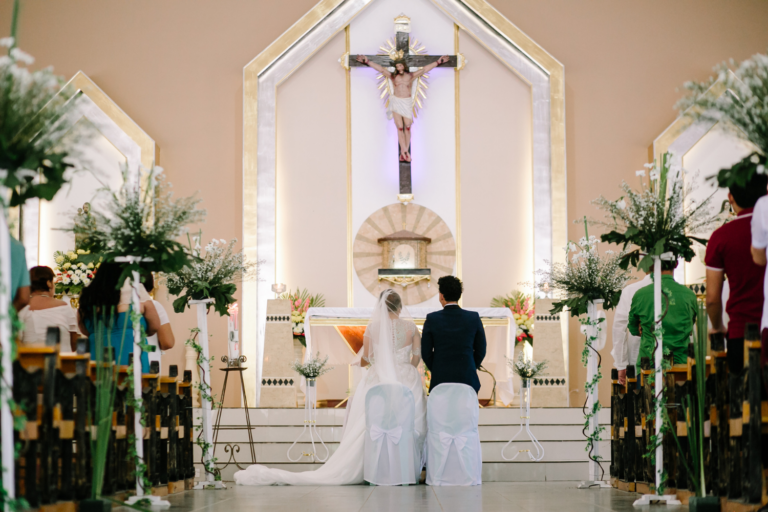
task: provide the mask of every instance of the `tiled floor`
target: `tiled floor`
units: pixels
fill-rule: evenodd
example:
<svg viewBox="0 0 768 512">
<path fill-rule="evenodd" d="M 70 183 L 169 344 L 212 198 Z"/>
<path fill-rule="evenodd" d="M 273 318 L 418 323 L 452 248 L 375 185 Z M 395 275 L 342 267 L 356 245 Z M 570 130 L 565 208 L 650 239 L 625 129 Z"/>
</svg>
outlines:
<svg viewBox="0 0 768 512">
<path fill-rule="evenodd" d="M 423 485 L 403 487 L 346 486 L 342 487 L 240 487 L 230 483 L 228 490 L 214 491 L 189 491 L 168 498 L 172 505 L 171 511 L 240 512 L 406 512 L 414 511 L 435 512 L 515 511 L 526 512 L 618 512 L 640 510 L 631 507 L 636 495 L 611 489 L 577 490 L 575 482 L 529 483 L 489 483 L 474 487 L 432 487 Z M 128 508 L 118 512 L 131 512 Z M 687 510 L 686 506 L 675 510 Z"/>
</svg>

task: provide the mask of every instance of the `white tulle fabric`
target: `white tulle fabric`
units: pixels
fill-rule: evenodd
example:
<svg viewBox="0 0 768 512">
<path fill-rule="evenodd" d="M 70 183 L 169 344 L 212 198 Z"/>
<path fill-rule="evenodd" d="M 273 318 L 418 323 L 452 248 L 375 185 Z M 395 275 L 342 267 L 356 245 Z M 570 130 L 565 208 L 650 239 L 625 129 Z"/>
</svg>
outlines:
<svg viewBox="0 0 768 512">
<path fill-rule="evenodd" d="M 239 485 L 348 485 L 364 483 L 364 461 L 366 429 L 365 398 L 371 388 L 382 383 L 398 383 L 410 389 L 414 406 L 414 421 L 413 432 L 419 451 L 423 445 L 426 432 L 426 401 L 420 373 L 416 367 L 420 359 L 421 340 L 415 324 L 404 315 L 390 314 L 386 305 L 387 296 L 392 293 L 389 289 L 379 300 L 364 335 L 364 343 L 358 354 L 357 362 L 352 364 L 362 366 L 363 376 L 347 404 L 347 410 L 342 438 L 338 447 L 325 464 L 315 471 L 293 472 L 253 464 L 248 469 L 234 473 L 234 480 Z"/>
<path fill-rule="evenodd" d="M 478 430 L 479 408 L 476 392 L 469 385 L 454 383 L 444 383 L 435 387 L 430 394 L 427 406 L 428 433 L 427 438 L 427 484 L 438 486 L 458 486 L 479 485 L 482 481 L 482 455 Z"/>
<path fill-rule="evenodd" d="M 412 391 L 404 385 L 397 383 L 375 385 L 370 389 L 365 399 L 366 426 L 364 464 L 364 481 L 378 485 L 392 485 L 417 484 L 421 469 L 422 440 L 414 428 L 415 408 Z"/>
</svg>

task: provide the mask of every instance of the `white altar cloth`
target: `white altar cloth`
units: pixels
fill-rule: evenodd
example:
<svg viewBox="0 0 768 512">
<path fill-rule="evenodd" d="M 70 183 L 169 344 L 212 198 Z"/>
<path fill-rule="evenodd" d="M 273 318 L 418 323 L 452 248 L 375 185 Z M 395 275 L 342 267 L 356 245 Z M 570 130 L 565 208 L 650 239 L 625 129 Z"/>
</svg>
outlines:
<svg viewBox="0 0 768 512">
<path fill-rule="evenodd" d="M 462 308 L 471 311 L 478 312 L 482 320 L 493 319 L 506 321 L 507 329 L 506 344 L 499 353 L 486 353 L 486 361 L 489 361 L 489 356 L 496 356 L 494 376 L 497 382 L 497 398 L 508 405 L 514 399 L 513 372 L 506 362 L 513 359 L 516 332 L 514 319 L 511 312 L 508 308 Z M 317 321 L 321 319 L 358 320 L 369 320 L 373 312 L 373 308 L 324 308 L 309 308 L 305 317 L 305 326 L 306 344 L 305 361 L 313 354 L 312 341 L 312 330 L 313 320 Z M 442 309 L 438 307 L 406 307 L 405 308 L 417 324 L 421 324 L 428 314 Z M 304 387 L 302 378 L 302 390 Z"/>
</svg>

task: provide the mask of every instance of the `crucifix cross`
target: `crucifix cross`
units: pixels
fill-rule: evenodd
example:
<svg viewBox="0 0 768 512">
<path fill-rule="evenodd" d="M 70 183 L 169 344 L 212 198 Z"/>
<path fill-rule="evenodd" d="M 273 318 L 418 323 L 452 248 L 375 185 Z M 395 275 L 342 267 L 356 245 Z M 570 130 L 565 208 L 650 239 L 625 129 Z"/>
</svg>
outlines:
<svg viewBox="0 0 768 512">
<path fill-rule="evenodd" d="M 413 69 L 421 70 L 423 68 L 434 64 L 440 67 L 452 67 L 460 70 L 464 64 L 464 59 L 462 55 L 447 55 L 447 61 L 440 62 L 441 56 L 437 55 L 411 54 L 410 41 L 410 19 L 402 14 L 395 18 L 395 46 L 387 54 L 379 55 L 346 55 L 347 68 L 368 66 L 386 70 L 396 67 L 396 62 L 405 62 L 405 73 L 414 73 Z M 405 125 L 398 125 L 400 145 L 407 139 L 407 147 L 399 147 L 399 193 L 398 198 L 402 203 L 407 203 L 413 200 L 410 154 L 410 125 L 412 121 L 412 114 L 399 121 Z M 390 91 L 390 97 L 389 102 L 393 102 L 394 91 Z M 397 112 L 395 112 L 395 122 L 398 123 Z M 407 158 L 402 158 L 405 152 Z M 385 71 L 385 77 L 389 76 Z M 391 106 L 390 112 L 394 111 Z"/>
</svg>

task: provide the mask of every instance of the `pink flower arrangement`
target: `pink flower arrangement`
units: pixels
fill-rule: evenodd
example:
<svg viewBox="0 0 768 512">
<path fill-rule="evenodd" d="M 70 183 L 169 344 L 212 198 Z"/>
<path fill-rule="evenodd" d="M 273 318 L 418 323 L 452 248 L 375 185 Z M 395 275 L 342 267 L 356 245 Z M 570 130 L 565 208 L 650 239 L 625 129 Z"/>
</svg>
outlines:
<svg viewBox="0 0 768 512">
<path fill-rule="evenodd" d="M 517 326 L 516 339 L 517 343 L 524 342 L 533 343 L 533 336 L 532 332 L 534 323 L 535 311 L 535 305 L 533 297 L 524 293 L 516 290 L 509 295 L 496 297 L 491 302 L 491 307 L 506 307 L 510 309 Z"/>
</svg>

